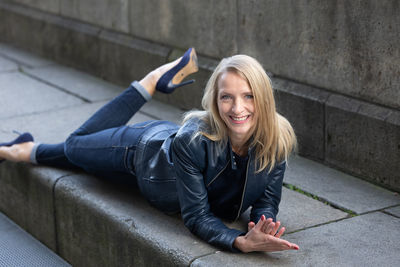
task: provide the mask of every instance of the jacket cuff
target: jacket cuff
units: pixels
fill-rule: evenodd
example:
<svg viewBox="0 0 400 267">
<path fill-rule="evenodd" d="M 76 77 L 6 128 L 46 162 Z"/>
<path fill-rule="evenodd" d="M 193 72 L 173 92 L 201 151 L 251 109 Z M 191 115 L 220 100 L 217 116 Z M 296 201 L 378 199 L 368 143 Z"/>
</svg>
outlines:
<svg viewBox="0 0 400 267">
<path fill-rule="evenodd" d="M 231 229 L 232 233 L 230 235 L 230 240 L 228 241 L 229 247 L 226 248 L 232 252 L 236 253 L 240 253 L 241 251 L 238 249 L 234 247 L 234 243 L 235 239 L 239 236 L 243 236 L 247 233 L 234 229 Z"/>
</svg>

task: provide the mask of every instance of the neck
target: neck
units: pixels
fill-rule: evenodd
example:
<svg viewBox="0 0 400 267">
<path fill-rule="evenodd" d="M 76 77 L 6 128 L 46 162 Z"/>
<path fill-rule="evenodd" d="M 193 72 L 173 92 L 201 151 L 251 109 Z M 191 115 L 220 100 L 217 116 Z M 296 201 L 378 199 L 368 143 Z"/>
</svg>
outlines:
<svg viewBox="0 0 400 267">
<path fill-rule="evenodd" d="M 243 156 L 247 155 L 248 149 L 248 144 L 247 146 L 246 142 L 236 143 L 238 142 L 232 142 L 232 139 L 231 142 L 231 147 L 233 151 L 237 154 L 241 156 Z"/>
</svg>

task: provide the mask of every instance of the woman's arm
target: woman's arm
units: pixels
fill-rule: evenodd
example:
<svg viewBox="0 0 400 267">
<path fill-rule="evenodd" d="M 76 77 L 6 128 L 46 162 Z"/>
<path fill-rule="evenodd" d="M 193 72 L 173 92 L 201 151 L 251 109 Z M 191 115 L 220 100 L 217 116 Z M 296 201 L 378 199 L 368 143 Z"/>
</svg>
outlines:
<svg viewBox="0 0 400 267">
<path fill-rule="evenodd" d="M 208 196 L 203 177 L 202 171 L 205 167 L 205 149 L 196 144 L 191 143 L 189 138 L 184 138 L 181 136 L 176 136 L 172 146 L 172 156 L 177 177 L 177 188 L 181 209 L 182 217 L 185 225 L 191 232 L 209 243 L 231 251 L 237 251 L 233 244 L 236 238 L 240 235 L 244 235 L 244 233 L 238 230 L 229 228 L 218 218 L 211 212 L 208 200 Z"/>
</svg>

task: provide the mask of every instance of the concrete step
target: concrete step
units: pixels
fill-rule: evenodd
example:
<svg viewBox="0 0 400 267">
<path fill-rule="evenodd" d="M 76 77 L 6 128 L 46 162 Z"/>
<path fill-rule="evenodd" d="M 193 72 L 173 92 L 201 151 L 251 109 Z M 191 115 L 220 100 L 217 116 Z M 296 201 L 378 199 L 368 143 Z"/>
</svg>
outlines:
<svg viewBox="0 0 400 267">
<path fill-rule="evenodd" d="M 358 262 L 368 265 L 368 261 L 392 264 L 398 253 L 394 249 L 399 243 L 397 234 L 390 235 L 399 223 L 400 197 L 394 193 L 301 157 L 295 157 L 290 160 L 285 180 L 287 184 L 296 186 L 299 190 L 283 189 L 283 196 L 278 217 L 287 228 L 286 239 L 298 243 L 302 250 L 278 253 L 253 253 L 246 255 L 234 255 L 209 245 L 189 233 L 178 216 L 168 216 L 149 206 L 134 187 L 102 179 L 74 171 L 6 162 L 0 165 L 0 210 L 48 247 L 75 266 L 138 266 L 147 264 L 170 266 L 220 266 L 223 261 L 233 266 L 254 265 L 334 265 Z M 67 136 L 100 107 L 123 89 L 87 74 L 48 61 L 44 63 L 34 56 L 18 57 L 7 52 L 8 57 L 0 56 L 0 90 L 1 111 L 0 140 L 14 139 L 13 129 L 32 132 L 38 142 L 61 143 Z M 154 119 L 180 120 L 182 110 L 153 100 L 131 119 L 130 123 Z M 240 220 L 228 225 L 245 230 L 248 214 L 244 214 Z M 379 230 L 370 235 L 362 234 L 378 225 Z M 375 249 L 383 243 L 388 244 L 384 253 Z M 354 239 L 357 244 L 349 247 Z M 350 259 L 349 250 L 355 257 Z"/>
<path fill-rule="evenodd" d="M 0 212 L 0 266 L 9 267 L 31 266 L 32 267 L 44 267 L 48 266 L 51 267 L 56 266 L 63 267 L 72 266 L 65 261 L 52 251 L 42 244 Z"/>
</svg>

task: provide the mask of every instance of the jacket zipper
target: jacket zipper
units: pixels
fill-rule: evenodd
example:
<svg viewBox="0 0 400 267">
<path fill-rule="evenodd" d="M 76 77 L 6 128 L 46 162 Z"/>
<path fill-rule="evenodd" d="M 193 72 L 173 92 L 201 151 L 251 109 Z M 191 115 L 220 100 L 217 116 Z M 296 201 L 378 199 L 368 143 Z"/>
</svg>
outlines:
<svg viewBox="0 0 400 267">
<path fill-rule="evenodd" d="M 228 162 L 225 166 L 212 180 L 207 184 L 207 189 L 218 177 L 226 168 L 230 162 L 229 160 Z"/>
<path fill-rule="evenodd" d="M 248 172 L 249 164 L 251 159 L 251 155 L 249 155 L 249 158 L 247 163 L 246 172 L 245 183 L 243 189 L 241 201 L 237 216 L 236 217 L 234 221 L 235 221 L 239 218 L 241 209 L 242 209 L 243 204 L 244 196 L 246 189 L 248 177 Z"/>
</svg>

